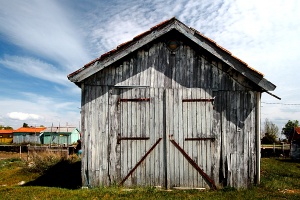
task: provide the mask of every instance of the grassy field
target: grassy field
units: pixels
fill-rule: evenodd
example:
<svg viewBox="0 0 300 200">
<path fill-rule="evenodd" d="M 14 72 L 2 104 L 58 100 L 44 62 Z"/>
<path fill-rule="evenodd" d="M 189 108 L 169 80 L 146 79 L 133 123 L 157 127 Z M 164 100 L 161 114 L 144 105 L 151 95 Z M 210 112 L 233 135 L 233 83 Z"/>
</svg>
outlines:
<svg viewBox="0 0 300 200">
<path fill-rule="evenodd" d="M 300 199 L 300 163 L 294 162 L 288 159 L 284 159 L 266 158 L 262 159 L 261 170 L 261 184 L 250 189 L 244 190 L 238 190 L 231 188 L 226 188 L 216 191 L 205 191 L 189 190 L 185 191 L 179 190 L 171 190 L 169 191 L 156 189 L 151 187 L 143 188 L 135 188 L 131 190 L 119 187 L 104 187 L 89 189 L 81 189 L 80 166 L 80 162 L 76 157 L 66 160 L 61 160 L 54 156 L 50 155 L 42 157 L 37 157 L 31 161 L 25 161 L 17 156 L 8 158 L 0 156 L 0 200 L 11 199 L 20 199 L 24 200 L 31 199 L 121 199 L 213 199 Z"/>
</svg>

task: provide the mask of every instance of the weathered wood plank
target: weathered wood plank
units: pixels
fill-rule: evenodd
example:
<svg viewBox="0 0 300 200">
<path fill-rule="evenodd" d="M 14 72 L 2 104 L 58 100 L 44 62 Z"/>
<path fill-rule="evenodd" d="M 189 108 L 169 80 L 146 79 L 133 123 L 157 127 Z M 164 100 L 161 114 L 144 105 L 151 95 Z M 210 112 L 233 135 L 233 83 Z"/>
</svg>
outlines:
<svg viewBox="0 0 300 200">
<path fill-rule="evenodd" d="M 197 133 L 192 137 L 197 137 L 202 138 L 202 132 L 201 127 L 202 123 L 201 118 L 201 102 L 197 102 L 195 103 L 196 105 L 195 111 L 196 125 L 195 123 L 196 128 L 195 132 Z M 197 163 L 200 168 L 201 164 L 202 163 L 204 158 L 202 157 L 201 141 L 199 141 L 195 143 L 197 156 L 198 156 Z M 202 177 L 198 172 L 197 174 L 197 187 L 203 187 L 203 181 Z M 201 89 L 197 89 L 196 92 L 196 97 L 194 97 L 198 99 L 202 98 L 201 95 Z"/>
<path fill-rule="evenodd" d="M 115 181 L 117 180 L 117 170 L 116 166 L 117 162 L 117 154 L 116 150 L 117 142 L 117 138 L 119 130 L 119 125 L 117 113 L 118 92 L 118 91 L 112 88 L 109 92 L 110 95 L 109 100 L 109 106 L 110 104 L 109 113 L 109 117 L 110 117 L 109 121 L 110 125 L 109 138 L 109 177 L 111 184 Z"/>
<path fill-rule="evenodd" d="M 104 131 L 102 139 L 104 142 L 102 149 L 103 151 L 103 160 L 102 167 L 104 171 L 103 180 L 103 185 L 109 185 L 109 176 L 108 165 L 109 167 L 108 158 L 108 154 L 109 136 L 109 105 L 109 90 L 108 86 L 106 86 L 104 87 L 103 104 L 104 105 L 103 110 L 102 116 L 104 119 Z"/>
<path fill-rule="evenodd" d="M 186 103 L 184 104 L 182 104 L 182 113 L 183 129 L 182 134 L 184 138 L 188 137 L 188 104 Z M 187 159 L 183 159 L 183 181 L 182 185 L 185 187 L 187 187 L 189 184 L 189 165 L 188 167 L 189 163 L 185 160 Z M 183 98 L 187 98 L 188 97 L 187 90 L 185 89 L 183 90 L 182 91 L 182 96 Z M 182 149 L 186 150 L 187 146 L 185 142 Z M 182 156 L 181 154 L 180 156 Z"/>
<path fill-rule="evenodd" d="M 144 126 L 145 136 L 150 138 L 150 136 L 153 137 L 150 133 L 151 120 L 150 115 L 150 105 L 151 101 L 150 90 L 148 87 L 145 91 L 145 97 L 150 98 L 150 102 L 148 102 L 146 103 L 144 112 L 145 116 L 144 121 L 145 125 Z M 145 162 L 144 171 L 144 178 L 143 182 L 144 186 L 151 185 L 149 186 L 153 186 L 151 178 L 149 178 L 149 173 L 151 176 L 151 156 L 153 153 L 152 151 L 151 154 L 150 154 Z M 150 149 L 151 143 L 150 141 L 146 141 L 144 145 L 144 154 Z"/>
<path fill-rule="evenodd" d="M 146 143 L 146 149 L 148 150 L 152 144 L 154 144 L 157 133 L 155 133 L 154 124 L 155 121 L 154 116 L 154 90 L 153 88 L 149 88 L 147 91 L 147 95 L 151 98 L 150 99 L 149 105 L 148 103 L 146 107 L 147 111 L 146 116 L 148 116 L 147 122 L 146 135 L 150 137 L 149 142 Z M 154 150 L 149 156 L 148 162 L 146 162 L 146 180 L 148 180 L 148 182 L 146 182 L 152 186 L 155 186 L 155 173 L 154 175 L 155 170 L 154 153 L 155 155 Z"/>
<path fill-rule="evenodd" d="M 135 106 L 135 110 L 132 112 L 135 112 L 136 117 L 136 121 L 135 132 L 133 133 L 135 137 L 140 137 L 142 133 L 141 132 L 141 102 L 133 102 L 131 103 Z M 141 145 L 141 141 L 137 141 L 137 140 L 133 143 L 135 143 L 135 148 L 133 151 L 135 152 L 136 156 L 136 161 L 133 166 L 135 166 L 138 161 L 142 158 Z M 134 173 L 136 177 L 135 178 L 135 185 L 140 185 L 141 183 L 140 177 L 141 175 L 141 166 L 140 166 L 136 169 L 136 173 Z M 142 90 L 143 89 L 134 89 L 135 93 L 135 97 L 133 98 L 140 98 Z"/>
<path fill-rule="evenodd" d="M 177 134 L 178 142 L 179 145 L 184 148 L 184 134 L 183 134 L 185 130 L 184 129 L 184 115 L 182 99 L 183 99 L 183 90 L 184 89 L 180 88 L 177 90 L 178 94 L 178 107 L 177 105 L 178 111 L 178 130 Z M 178 169 L 179 173 L 177 174 L 176 174 L 179 178 L 179 179 L 178 183 L 181 185 L 185 184 L 184 183 L 185 168 L 184 167 L 185 161 L 184 163 L 184 158 L 179 151 L 178 152 L 177 150 L 175 155 L 178 159 Z"/>
<path fill-rule="evenodd" d="M 198 136 L 197 131 L 197 102 L 192 102 L 190 103 L 191 107 L 191 124 L 192 126 L 191 131 L 192 129 L 190 137 L 195 138 Z M 199 159 L 197 148 L 198 142 L 194 141 L 192 141 L 187 144 L 191 144 L 188 146 L 191 146 L 191 151 L 190 156 L 198 165 Z M 194 188 L 199 187 L 198 180 L 198 175 L 199 173 L 194 169 L 192 170 L 193 176 L 193 186 Z M 197 99 L 197 92 L 200 90 L 196 89 L 191 89 L 191 99 Z"/>
<path fill-rule="evenodd" d="M 132 141 L 124 141 L 123 144 L 126 144 L 126 155 L 125 155 L 127 158 L 126 162 L 124 164 L 125 169 L 124 170 L 124 178 L 129 173 L 133 166 L 134 165 L 132 157 L 133 156 L 132 149 Z M 127 115 L 127 137 L 133 137 L 132 132 L 134 131 L 132 125 L 133 120 L 132 109 L 132 104 L 130 103 L 126 103 Z M 133 97 L 132 93 L 132 89 L 128 89 L 128 91 L 127 92 L 123 94 L 125 98 L 131 98 Z M 131 186 L 131 181 L 129 178 L 125 183 L 126 186 Z M 133 73 L 133 69 L 132 68 L 130 73 Z"/>
<path fill-rule="evenodd" d="M 244 186 L 243 185 L 242 175 L 243 173 L 243 141 L 242 134 L 241 130 L 239 126 L 241 117 L 240 116 L 240 110 L 239 110 L 241 106 L 240 92 L 235 90 L 234 95 L 236 98 L 236 138 L 235 138 L 237 157 L 236 156 L 237 164 L 236 162 L 237 173 L 236 178 L 238 187 Z"/>
<path fill-rule="evenodd" d="M 212 135 L 215 139 L 215 141 L 213 143 L 214 149 L 212 159 L 212 172 L 211 176 L 212 180 L 214 180 L 215 183 L 219 183 L 219 169 L 221 165 L 220 164 L 221 144 L 221 114 L 219 111 L 221 110 L 220 106 L 221 102 L 220 100 L 220 96 L 217 92 L 213 92 L 213 97 L 215 97 L 214 106 L 213 104 L 212 129 Z"/>
<path fill-rule="evenodd" d="M 183 146 L 183 140 L 181 137 L 181 141 L 179 134 L 181 134 L 181 132 L 179 128 L 180 127 L 179 124 L 181 120 L 179 118 L 179 113 L 181 109 L 180 105 L 179 104 L 181 100 L 181 98 L 179 98 L 179 95 L 180 89 L 173 89 L 173 104 L 171 105 L 173 110 L 173 132 L 172 130 L 173 137 L 178 143 L 181 146 Z M 181 177 L 180 170 L 180 161 L 178 151 L 176 151 L 175 147 L 172 146 L 169 141 L 170 148 L 170 151 L 173 151 L 173 155 L 174 171 L 174 185 L 180 185 L 180 175 Z"/>
<path fill-rule="evenodd" d="M 164 107 L 163 102 L 165 101 L 164 98 L 164 89 L 162 88 L 158 88 L 158 99 L 157 114 L 158 114 L 156 119 L 157 119 L 156 123 L 159 128 L 158 127 L 158 132 L 159 132 L 161 137 L 165 139 L 166 134 L 164 131 L 163 117 Z M 159 178 L 162 186 L 166 186 L 166 177 L 167 179 L 166 172 L 166 162 L 164 162 L 165 156 L 165 151 L 163 143 L 162 143 L 158 146 L 157 159 L 158 165 L 159 177 L 163 177 L 163 179 Z"/>
<path fill-rule="evenodd" d="M 206 137 L 210 138 L 214 137 L 212 135 L 212 102 L 205 102 L 206 108 L 206 118 L 207 122 Z M 213 155 L 212 140 L 208 140 L 207 142 L 206 140 L 207 150 L 207 156 L 206 158 L 207 162 L 206 166 L 207 165 L 206 173 L 210 178 L 212 175 L 212 161 Z M 206 89 L 205 94 L 206 95 L 205 98 L 208 99 L 212 99 L 212 91 L 208 89 Z M 207 70 L 210 71 L 210 70 L 211 69 Z M 209 85 L 211 84 L 210 82 Z"/>
<path fill-rule="evenodd" d="M 165 92 L 165 103 L 164 101 L 165 107 L 165 126 L 166 126 L 165 129 L 166 130 L 165 135 L 166 133 L 165 141 L 166 161 L 166 163 L 168 167 L 166 172 L 167 182 L 168 187 L 170 187 L 174 182 L 174 165 L 172 165 L 170 164 L 174 162 L 174 153 L 173 155 L 174 150 L 173 147 L 170 146 L 170 144 L 169 140 L 171 136 L 172 138 L 174 133 L 172 131 L 173 120 L 173 116 L 172 105 L 173 107 L 172 99 L 173 99 L 172 95 L 172 90 L 168 89 L 166 89 Z"/>
<path fill-rule="evenodd" d="M 89 169 L 88 167 L 90 183 L 92 186 L 94 183 L 94 171 L 93 160 L 94 144 L 90 142 L 89 143 L 89 148 L 87 149 L 89 152 L 90 148 L 91 150 L 88 155 L 88 163 Z M 89 93 L 88 100 L 88 110 L 89 116 L 87 122 L 87 126 L 90 127 L 92 126 L 93 115 L 93 108 L 92 99 L 93 95 L 92 93 L 93 91 L 93 87 L 89 86 L 88 89 L 88 95 Z M 93 133 L 93 129 L 91 129 L 88 134 L 89 134 L 89 139 L 91 142 L 94 136 L 92 135 Z"/>
<path fill-rule="evenodd" d="M 98 125 L 97 127 L 98 121 L 98 115 L 94 112 L 97 110 L 96 97 L 97 99 L 96 94 L 97 92 L 96 87 L 92 87 L 92 109 L 93 111 L 92 116 L 93 116 L 92 120 L 92 124 L 95 124 L 91 133 L 93 135 L 92 138 L 93 141 L 98 141 L 99 134 L 98 133 Z M 94 169 L 93 177 L 94 185 L 98 185 L 99 179 L 98 180 L 99 174 L 99 166 L 97 162 L 98 156 L 96 153 L 93 154 L 93 171 Z M 99 151 L 98 144 L 97 142 L 93 142 L 94 148 L 94 152 L 97 152 Z M 94 76 L 94 82 L 96 85 L 96 79 L 95 81 L 96 76 Z"/>
<path fill-rule="evenodd" d="M 255 107 L 261 105 L 256 105 L 256 93 L 252 91 L 249 91 L 249 95 L 248 100 L 249 99 L 251 103 L 248 106 L 248 107 L 251 111 L 250 110 L 250 115 L 251 123 L 250 121 L 251 127 L 250 126 L 251 139 L 250 146 L 252 150 L 251 159 L 252 168 L 251 181 L 253 183 L 255 182 L 255 178 L 257 173 L 256 166 L 256 160 L 258 155 L 256 155 L 256 137 L 255 135 L 256 131 L 255 122 L 256 118 Z"/>
<path fill-rule="evenodd" d="M 127 128 L 128 122 L 127 123 L 128 117 L 128 103 L 123 103 L 119 101 L 118 104 L 119 104 L 120 112 L 120 131 L 118 135 L 120 137 L 128 137 L 128 126 Z M 127 174 L 127 166 L 126 166 L 128 161 L 127 158 L 127 153 L 128 148 L 127 146 L 128 141 L 121 141 L 119 143 L 121 150 L 120 152 L 121 156 L 121 179 L 123 179 Z M 128 89 L 121 89 L 119 98 L 127 98 Z"/>
</svg>

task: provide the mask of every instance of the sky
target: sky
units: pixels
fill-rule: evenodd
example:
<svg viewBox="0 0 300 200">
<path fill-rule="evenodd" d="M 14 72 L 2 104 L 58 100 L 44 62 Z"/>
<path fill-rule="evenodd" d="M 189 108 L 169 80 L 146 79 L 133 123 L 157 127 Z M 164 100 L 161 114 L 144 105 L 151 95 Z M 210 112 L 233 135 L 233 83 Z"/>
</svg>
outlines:
<svg viewBox="0 0 300 200">
<path fill-rule="evenodd" d="M 273 83 L 278 87 L 272 92 L 283 99 L 279 100 L 265 93 L 262 96 L 261 114 L 263 123 L 266 118 L 278 126 L 280 130 L 290 120 L 300 120 L 300 97 L 297 73 L 299 66 L 300 50 L 300 0 L 254 0 L 250 1 L 234 0 L 144 0 L 40 0 L 0 0 L 0 125 L 18 128 L 26 123 L 32 126 L 59 126 L 71 125 L 80 128 L 80 89 L 67 79 L 67 75 L 80 68 L 87 63 L 122 43 L 130 40 L 135 36 L 147 30 L 165 20 L 175 17 L 188 26 L 192 27 L 213 40 L 252 67 L 264 74 L 266 79 Z"/>
</svg>

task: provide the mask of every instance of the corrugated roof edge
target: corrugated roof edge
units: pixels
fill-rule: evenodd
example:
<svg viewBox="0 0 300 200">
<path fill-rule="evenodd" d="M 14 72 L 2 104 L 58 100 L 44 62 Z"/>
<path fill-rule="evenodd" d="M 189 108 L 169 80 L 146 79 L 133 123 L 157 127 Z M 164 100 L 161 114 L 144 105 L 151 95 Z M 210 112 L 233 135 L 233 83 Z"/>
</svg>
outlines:
<svg viewBox="0 0 300 200">
<path fill-rule="evenodd" d="M 172 18 L 164 21 L 158 24 L 146 31 L 136 36 L 131 40 L 123 43 L 119 45 L 114 49 L 103 54 L 99 57 L 86 64 L 81 68 L 75 71 L 67 76 L 69 79 L 75 75 L 86 69 L 95 63 L 99 61 L 101 61 L 115 53 L 129 46 L 134 42 L 144 37 L 154 31 L 173 21 L 178 21 L 187 27 L 185 24 L 184 24 L 178 20 L 174 17 Z M 264 74 L 249 66 L 248 64 L 232 54 L 230 51 L 219 45 L 213 40 L 207 37 L 201 33 L 197 30 L 191 27 L 188 27 L 189 29 L 193 31 L 198 35 L 202 37 L 214 45 L 228 54 L 239 62 L 243 64 L 248 68 L 257 73 L 263 76 L 264 76 Z"/>
</svg>

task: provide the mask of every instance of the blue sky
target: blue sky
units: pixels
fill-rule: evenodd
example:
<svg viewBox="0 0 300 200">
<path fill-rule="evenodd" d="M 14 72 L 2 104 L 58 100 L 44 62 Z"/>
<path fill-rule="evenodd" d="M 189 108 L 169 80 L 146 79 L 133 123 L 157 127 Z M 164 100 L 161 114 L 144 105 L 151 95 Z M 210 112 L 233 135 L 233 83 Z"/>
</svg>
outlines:
<svg viewBox="0 0 300 200">
<path fill-rule="evenodd" d="M 17 129 L 25 122 L 32 126 L 45 125 L 70 125 L 79 126 L 80 114 L 80 89 L 67 79 L 67 75 L 120 44 L 147 30 L 153 26 L 174 16 L 187 25 L 196 29 L 206 36 L 212 39 L 257 70 L 263 73 L 268 80 L 274 83 L 277 87 L 274 93 L 283 99 L 280 101 L 263 93 L 262 106 L 262 120 L 268 118 L 280 128 L 289 120 L 300 119 L 300 105 L 288 105 L 292 104 L 300 104 L 300 98 L 297 74 L 299 66 L 300 50 L 300 1 L 294 0 L 285 1 L 281 0 L 252 1 L 222 0 L 209 1 L 205 0 L 138 0 L 127 1 L 117 0 L 102 1 L 88 0 L 8 0 L 0 0 L 0 124 L 12 126 Z"/>
</svg>

